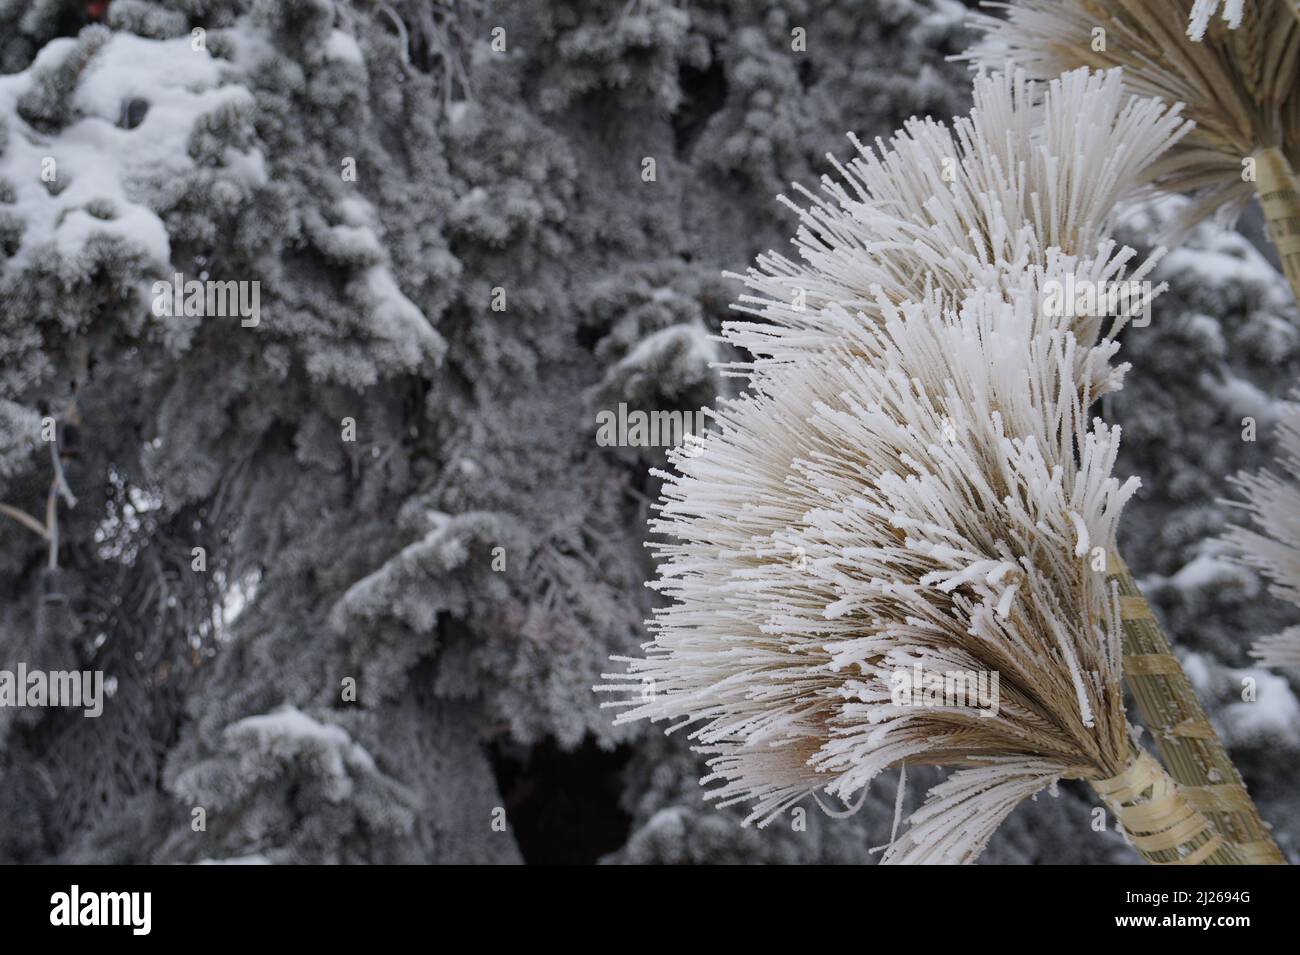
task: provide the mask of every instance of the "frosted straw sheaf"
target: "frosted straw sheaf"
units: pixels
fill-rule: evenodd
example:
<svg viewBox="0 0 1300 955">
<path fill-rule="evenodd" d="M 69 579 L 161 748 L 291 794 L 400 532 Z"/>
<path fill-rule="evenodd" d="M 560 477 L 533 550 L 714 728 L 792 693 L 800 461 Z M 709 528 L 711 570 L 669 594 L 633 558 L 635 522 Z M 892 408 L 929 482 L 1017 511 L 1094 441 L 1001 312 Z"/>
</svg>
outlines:
<svg viewBox="0 0 1300 955">
<path fill-rule="evenodd" d="M 1294 392 L 1291 401 L 1282 403 L 1276 433 L 1280 448 L 1276 462 L 1280 473 L 1264 470 L 1236 475 L 1232 480 L 1241 493 L 1242 500 L 1233 502 L 1246 511 L 1252 527 L 1238 526 L 1231 529 L 1225 538 L 1243 563 L 1259 571 L 1271 582 L 1270 591 L 1279 598 L 1300 606 L 1300 392 Z M 1251 654 L 1268 666 L 1300 666 L 1300 627 L 1290 627 L 1277 634 L 1260 639 Z"/>
<path fill-rule="evenodd" d="M 671 542 L 655 545 L 661 564 L 657 587 L 674 601 L 654 620 L 655 641 L 612 689 L 627 693 L 632 708 L 618 719 L 663 718 L 703 724 L 692 733 L 710 759 L 714 799 L 753 804 L 750 820 L 763 823 L 819 787 L 847 803 L 882 770 L 907 762 L 973 767 L 951 785 L 983 784 L 948 809 L 946 834 L 886 858 L 967 861 L 1018 800 L 1064 776 L 1109 778 L 1123 770 L 1130 753 L 1122 699 L 1118 608 L 1102 576 L 1088 571 L 1084 555 L 1112 544 L 1120 508 L 1137 486 L 1110 476 L 1119 432 L 1084 417 L 1096 395 L 1119 384 L 1109 337 L 1089 349 L 1040 314 L 1036 277 L 1026 269 L 1016 290 L 972 292 L 955 311 L 928 303 L 878 304 L 883 321 L 869 325 L 839 309 L 870 360 L 832 352 L 756 381 L 754 393 L 722 408 L 703 453 L 668 480 L 655 530 Z M 1001 674 L 1001 707 L 992 719 L 973 708 L 897 706 L 891 701 L 889 673 L 918 665 L 927 671 L 992 671 Z"/>
<path fill-rule="evenodd" d="M 974 108 L 950 127 L 932 119 L 914 119 L 886 143 L 878 140 L 874 151 L 850 135 L 859 155 L 845 165 L 828 156 L 840 177 L 823 176 L 820 195 L 796 184 L 793 188 L 806 206 L 778 196 L 801 220 L 794 242 L 797 259 L 769 251 L 741 278 L 754 294 L 741 297 L 740 310 L 760 317 L 761 323 L 733 325 L 733 339 L 758 357 L 758 368 L 790 362 L 853 342 L 857 326 L 828 319 L 827 306 L 836 305 L 876 321 L 880 314 L 873 288 L 879 286 L 889 301 L 919 301 L 931 296 L 951 306 L 973 287 L 1000 287 L 1013 268 L 1029 264 L 1042 268 L 1071 256 L 1076 277 L 1099 283 L 1144 279 L 1155 260 L 1134 265 L 1132 250 L 1119 248 L 1108 237 L 1120 198 L 1139 198 L 1149 185 L 1151 165 L 1193 129 L 1176 108 L 1126 93 L 1119 70 L 1097 74 L 1081 68 L 1044 83 L 1032 83 L 1021 70 L 977 76 L 973 90 Z M 1103 322 L 1085 316 L 1072 326 L 1081 342 L 1095 341 Z"/>
<path fill-rule="evenodd" d="M 767 321 L 727 323 L 723 337 L 758 357 L 731 370 L 749 376 L 749 392 L 720 406 L 701 455 L 673 456 L 655 521 L 658 588 L 670 601 L 651 622 L 654 639 L 600 690 L 618 694 L 619 720 L 669 720 L 669 732 L 688 726 L 709 764 L 710 799 L 752 807 L 747 821 L 763 825 L 807 795 L 823 791 L 849 805 L 880 772 L 909 763 L 954 767 L 884 857 L 889 862 L 970 862 L 1017 803 L 1061 778 L 1088 778 L 1152 861 L 1204 861 L 1222 842 L 1152 759 L 1134 749 L 1123 704 L 1120 599 L 1086 557 L 1113 547 L 1120 510 L 1137 486 L 1111 475 L 1120 432 L 1086 416 L 1092 402 L 1121 383 L 1125 367 L 1111 364 L 1126 316 L 1064 324 L 1041 309 L 1044 286 L 1072 274 L 1120 274 L 1132 257 L 1104 235 L 1115 200 L 1143 183 L 1143 167 L 1186 130 L 1175 112 L 1120 96 L 1117 78 L 1078 72 L 1038 91 L 1021 76 L 991 75 L 976 84 L 976 108 L 953 137 L 938 123 L 916 122 L 879 152 L 840 169 L 849 187 L 825 180 L 829 200 L 810 199 L 796 242 L 802 263 L 768 254 L 746 278 L 756 292 L 742 307 Z M 889 673 L 919 666 L 926 672 L 997 671 L 1002 704 L 992 719 L 975 708 L 899 706 L 890 695 Z M 962 173 L 951 187 L 939 173 L 947 157 L 959 157 Z M 802 308 L 789 304 L 793 288 L 808 289 Z"/>
<path fill-rule="evenodd" d="M 1254 194 L 1260 198 L 1269 231 L 1293 289 L 1300 297 L 1300 199 L 1292 172 L 1300 153 L 1300 21 L 1284 0 L 1260 0 L 1236 29 L 1211 29 L 1196 43 L 1185 34 L 1191 6 L 1184 0 L 1017 0 L 988 6 L 1004 9 L 1005 18 L 975 13 L 971 24 L 985 35 L 964 57 L 980 68 L 1002 68 L 1011 61 L 1038 79 L 1050 79 L 1065 70 L 1122 68 L 1125 83 L 1134 94 L 1182 104 L 1197 127 L 1151 170 L 1156 185 L 1167 192 L 1187 194 L 1192 200 L 1177 226 L 1181 230 L 1214 213 L 1225 224 L 1236 218 Z"/>
</svg>

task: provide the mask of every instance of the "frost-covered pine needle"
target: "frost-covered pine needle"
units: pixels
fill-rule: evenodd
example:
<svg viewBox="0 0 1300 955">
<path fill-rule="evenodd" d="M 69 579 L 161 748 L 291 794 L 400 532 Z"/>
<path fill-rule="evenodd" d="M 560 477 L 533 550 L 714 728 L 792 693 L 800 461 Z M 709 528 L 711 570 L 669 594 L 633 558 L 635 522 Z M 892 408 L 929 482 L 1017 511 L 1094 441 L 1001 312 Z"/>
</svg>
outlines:
<svg viewBox="0 0 1300 955">
<path fill-rule="evenodd" d="M 1300 607 L 1300 391 L 1285 403 L 1276 431 L 1280 449 L 1276 462 L 1281 474 L 1266 470 L 1238 475 L 1232 479 L 1245 500 L 1238 503 L 1249 515 L 1253 527 L 1233 527 L 1225 537 L 1243 562 L 1262 573 L 1270 582 L 1270 592 Z M 1290 627 L 1278 634 L 1258 640 L 1251 654 L 1270 666 L 1300 666 L 1300 627 Z"/>
</svg>

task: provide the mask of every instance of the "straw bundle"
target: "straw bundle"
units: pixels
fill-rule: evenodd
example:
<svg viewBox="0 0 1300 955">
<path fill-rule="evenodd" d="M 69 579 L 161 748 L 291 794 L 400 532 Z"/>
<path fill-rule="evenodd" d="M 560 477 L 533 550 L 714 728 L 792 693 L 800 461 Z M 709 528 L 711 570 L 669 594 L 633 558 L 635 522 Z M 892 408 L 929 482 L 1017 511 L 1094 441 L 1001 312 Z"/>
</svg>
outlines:
<svg viewBox="0 0 1300 955">
<path fill-rule="evenodd" d="M 1194 43 L 1181 32 L 1192 11 L 1192 34 L 1214 14 L 1201 4 L 1193 12 L 1182 0 L 1023 0 L 1005 7 L 1006 19 L 978 15 L 976 23 L 987 35 L 968 55 L 975 63 L 999 64 L 1012 59 L 1036 75 L 1048 76 L 1082 65 L 1123 67 L 1125 85 L 1136 93 L 1182 104 L 1197 126 L 1152 167 L 1150 175 L 1157 188 L 1187 193 L 1194 198 L 1185 225 L 1212 213 L 1230 221 L 1254 192 L 1259 196 L 1270 234 L 1294 293 L 1300 298 L 1300 200 L 1289 161 L 1297 155 L 1297 48 L 1300 25 L 1283 0 L 1264 0 L 1243 18 L 1234 3 L 1225 7 L 1228 30 L 1217 24 Z M 1224 825 L 1224 834 L 1250 857 L 1272 862 L 1282 861 L 1235 772 L 1224 775 L 1231 762 L 1207 721 L 1185 675 L 1148 610 L 1143 612 L 1144 623 L 1129 624 L 1128 650 L 1135 655 L 1159 656 L 1164 673 L 1128 667 L 1127 678 L 1166 763 Z M 1136 600 L 1140 593 L 1123 570 L 1119 581 Z"/>
<path fill-rule="evenodd" d="M 1011 4 L 988 4 L 1005 8 L 1005 18 L 977 14 L 973 22 L 986 36 L 965 56 L 981 66 L 1000 68 L 1011 60 L 1042 80 L 1082 66 L 1100 69 L 1123 67 L 1125 85 L 1136 94 L 1184 104 L 1187 116 L 1197 125 L 1153 171 L 1159 188 L 1192 196 L 1193 203 L 1182 223 L 1187 226 L 1211 214 L 1231 222 L 1254 194 L 1258 196 L 1288 281 L 1300 300 L 1300 198 L 1292 172 L 1300 151 L 1300 22 L 1286 0 L 1259 0 L 1243 20 L 1239 4 L 1227 4 L 1228 25 L 1211 24 L 1207 5 L 1198 4 L 1191 31 L 1204 37 L 1196 43 L 1183 32 L 1194 7 L 1185 0 L 1019 0 Z"/>
<path fill-rule="evenodd" d="M 1246 511 L 1253 527 L 1234 527 L 1226 538 L 1246 564 L 1260 571 L 1271 583 L 1270 590 L 1275 596 L 1300 606 L 1300 403 L 1294 400 L 1285 403 L 1277 431 L 1281 450 L 1277 460 L 1281 474 L 1265 471 L 1239 475 L 1233 479 L 1245 500 L 1236 503 Z M 1300 666 L 1300 627 L 1292 627 L 1256 643 L 1253 655 L 1268 666 Z M 1300 392 L 1292 396 L 1300 400 Z"/>
<path fill-rule="evenodd" d="M 1094 546 L 1112 545 L 1119 512 L 1137 485 L 1110 476 L 1119 436 L 1100 422 L 1088 424 L 1083 409 L 1117 381 L 1109 337 L 1089 350 L 1041 314 L 1038 278 L 1025 269 L 1010 290 L 971 293 L 956 311 L 930 302 L 894 306 L 881 296 L 879 324 L 830 307 L 852 347 L 756 379 L 752 394 L 718 412 L 719 429 L 667 484 L 655 530 L 664 536 L 658 588 L 676 601 L 655 619 L 656 641 L 609 688 L 624 693 L 631 708 L 620 720 L 645 717 L 703 724 L 692 733 L 710 757 L 714 799 L 753 804 L 750 820 L 761 824 L 818 788 L 849 803 L 876 774 L 903 763 L 959 767 L 886 861 L 971 861 L 1017 802 L 1062 778 L 1090 779 L 1122 820 L 1145 799 L 1177 815 L 1140 817 L 1154 839 L 1139 847 L 1199 860 L 1222 846 L 1205 818 L 1171 796 L 1173 784 L 1132 746 L 1123 706 L 1119 600 L 1086 562 Z M 998 675 L 998 699 L 924 705 L 895 695 L 897 674 L 919 674 L 918 685 L 942 684 L 952 674 Z"/>
<path fill-rule="evenodd" d="M 1111 476 L 1119 431 L 1086 417 L 1093 400 L 1120 385 L 1125 367 L 1111 364 L 1126 317 L 1062 319 L 1042 308 L 1048 290 L 1068 280 L 1123 280 L 1133 255 L 1105 238 L 1115 199 L 1141 186 L 1150 163 L 1187 131 L 1176 111 L 1121 96 L 1118 78 L 1079 71 L 1038 90 L 1019 75 L 980 78 L 971 116 L 953 127 L 917 120 L 876 153 L 865 150 L 800 211 L 799 262 L 770 253 L 745 277 L 752 291 L 741 307 L 764 321 L 728 323 L 723 336 L 756 357 L 731 371 L 749 376 L 751 392 L 719 409 L 701 454 L 676 456 L 659 505 L 659 589 L 673 601 L 653 621 L 654 640 L 601 690 L 618 694 L 619 722 L 649 717 L 687 726 L 709 759 L 712 799 L 752 806 L 748 821 L 763 825 L 808 794 L 823 791 L 849 804 L 879 772 L 908 763 L 954 767 L 885 856 L 888 862 L 972 862 L 1000 822 L 1023 799 L 1062 778 L 1088 779 L 1146 859 L 1155 862 L 1238 862 L 1223 839 L 1157 763 L 1133 744 L 1122 701 L 1124 603 L 1093 560 L 1113 547 L 1119 512 L 1137 485 Z M 951 675 L 997 677 L 997 701 L 945 696 Z M 905 681 L 943 691 L 934 700 L 899 691 Z"/>
</svg>

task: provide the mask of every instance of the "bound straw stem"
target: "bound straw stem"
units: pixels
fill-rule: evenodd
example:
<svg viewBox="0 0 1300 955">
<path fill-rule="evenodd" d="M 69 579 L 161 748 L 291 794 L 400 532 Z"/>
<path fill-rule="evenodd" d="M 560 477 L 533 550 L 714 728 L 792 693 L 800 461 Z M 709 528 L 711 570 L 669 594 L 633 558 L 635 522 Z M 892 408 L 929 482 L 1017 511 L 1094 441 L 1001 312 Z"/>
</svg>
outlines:
<svg viewBox="0 0 1300 955">
<path fill-rule="evenodd" d="M 1253 155 L 1255 162 L 1255 187 L 1264 215 L 1269 236 L 1278 253 L 1284 273 L 1296 299 L 1300 303 L 1300 194 L 1297 190 L 1294 171 L 1282 151 L 1277 146 L 1258 149 Z"/>
<path fill-rule="evenodd" d="M 1090 779 L 1091 785 L 1114 815 L 1132 845 L 1147 862 L 1160 865 L 1234 864 L 1237 860 L 1223 837 L 1202 813 L 1193 807 L 1176 783 L 1150 754 L 1140 749 L 1133 749 L 1125 769 L 1109 779 Z"/>
<path fill-rule="evenodd" d="M 1122 626 L 1125 681 L 1164 764 L 1189 806 L 1201 813 L 1224 840 L 1223 851 L 1214 853 L 1214 861 L 1247 864 L 1286 864 L 1283 857 L 1249 795 L 1240 776 L 1213 727 L 1151 609 L 1120 555 L 1111 553 L 1108 562 L 1108 578 L 1115 583 L 1119 593 Z"/>
</svg>

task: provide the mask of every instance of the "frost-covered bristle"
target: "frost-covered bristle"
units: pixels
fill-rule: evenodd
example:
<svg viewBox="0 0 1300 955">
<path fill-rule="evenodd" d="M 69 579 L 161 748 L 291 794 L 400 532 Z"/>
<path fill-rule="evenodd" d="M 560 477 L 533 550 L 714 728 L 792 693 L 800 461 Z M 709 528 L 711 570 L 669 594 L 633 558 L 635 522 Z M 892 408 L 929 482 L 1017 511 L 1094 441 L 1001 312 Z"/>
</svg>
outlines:
<svg viewBox="0 0 1300 955">
<path fill-rule="evenodd" d="M 1300 24 L 1287 3 L 1261 4 L 1243 19 L 1240 1 L 1223 5 L 1230 29 L 1205 32 L 1218 4 L 1191 4 L 1186 0 L 1145 0 L 1141 4 L 1115 0 L 1019 0 L 988 5 L 1002 9 L 1003 16 L 973 14 L 972 25 L 985 34 L 964 57 L 980 68 L 1004 68 L 1012 62 L 1040 80 L 1084 66 L 1096 69 L 1122 68 L 1125 86 L 1135 94 L 1184 105 L 1187 117 L 1197 125 L 1152 172 L 1159 188 L 1192 196 L 1194 200 L 1181 225 L 1185 227 L 1210 214 L 1230 222 L 1253 195 L 1250 176 L 1243 176 L 1243 161 L 1262 148 L 1280 146 L 1294 159 L 1298 151 L 1295 117 L 1300 105 L 1296 92 L 1300 77 Z M 1199 32 L 1199 43 L 1187 36 Z"/>
<path fill-rule="evenodd" d="M 959 864 L 973 862 L 1001 823 L 1019 803 L 1047 787 L 1060 775 L 1059 768 L 1046 760 L 991 759 L 982 764 L 952 773 L 946 780 L 931 789 L 925 803 L 910 816 L 910 829 L 887 849 L 883 862 L 896 864 Z"/>
<path fill-rule="evenodd" d="M 1031 83 L 1022 72 L 981 76 L 975 81 L 973 111 L 949 127 L 931 120 L 914 120 L 887 143 L 879 142 L 874 150 L 859 144 L 859 157 L 838 166 L 839 178 L 824 177 L 821 196 L 799 189 L 806 206 L 789 203 L 800 217 L 795 258 L 769 252 L 742 278 L 751 291 L 738 306 L 762 321 L 732 325 L 734 340 L 766 363 L 784 364 L 802 355 L 862 347 L 851 330 L 833 319 L 833 306 L 878 319 L 877 287 L 890 302 L 919 301 L 930 295 L 949 307 L 970 289 L 1015 283 L 1020 269 L 1058 267 L 1057 257 L 1074 257 L 1074 274 L 1097 282 L 1143 279 L 1152 263 L 1133 263 L 1131 250 L 1119 250 L 1106 238 L 1117 203 L 1140 193 L 1152 164 L 1191 129 L 1175 109 L 1125 93 L 1118 72 L 1103 74 L 1077 70 L 1043 85 Z M 1098 322 L 1079 322 L 1074 330 L 1082 342 L 1094 341 L 1099 333 Z"/>
<path fill-rule="evenodd" d="M 1195 0 L 1188 18 L 1187 36 L 1194 41 L 1201 42 L 1204 38 L 1211 21 L 1222 5 L 1222 18 L 1230 29 L 1237 29 L 1243 21 L 1245 0 Z"/>
<path fill-rule="evenodd" d="M 815 789 L 849 802 L 881 771 L 904 762 L 966 765 L 986 758 L 1009 759 L 1026 793 L 1025 766 L 1033 766 L 1038 784 L 1121 757 L 1126 745 L 1117 618 L 1103 578 L 1077 556 L 1081 541 L 1103 549 L 1113 543 L 1120 510 L 1137 485 L 1111 476 L 1119 432 L 1085 416 L 1115 348 L 1109 337 L 1087 347 L 1038 308 L 1035 273 L 1020 269 L 1021 288 L 973 291 L 954 309 L 930 300 L 896 305 L 880 294 L 878 324 L 830 307 L 827 319 L 849 325 L 870 361 L 833 351 L 754 376 L 752 393 L 719 409 L 717 427 L 698 456 L 679 456 L 654 525 L 661 573 L 653 585 L 673 601 L 653 622 L 655 640 L 604 688 L 624 694 L 619 721 L 647 718 L 691 726 L 724 802 L 747 801 L 760 825 Z M 891 700 L 890 672 L 919 666 L 925 672 L 998 672 L 1001 702 L 995 716 L 970 708 L 917 709 Z"/>
</svg>

